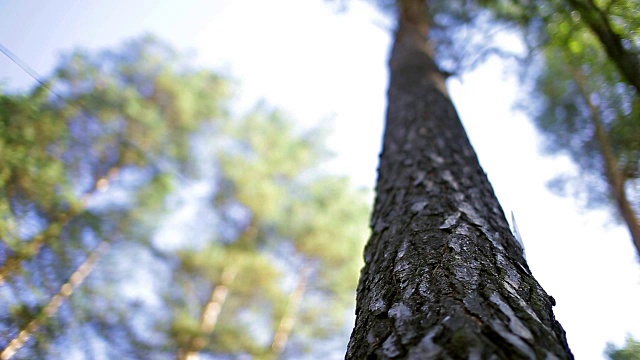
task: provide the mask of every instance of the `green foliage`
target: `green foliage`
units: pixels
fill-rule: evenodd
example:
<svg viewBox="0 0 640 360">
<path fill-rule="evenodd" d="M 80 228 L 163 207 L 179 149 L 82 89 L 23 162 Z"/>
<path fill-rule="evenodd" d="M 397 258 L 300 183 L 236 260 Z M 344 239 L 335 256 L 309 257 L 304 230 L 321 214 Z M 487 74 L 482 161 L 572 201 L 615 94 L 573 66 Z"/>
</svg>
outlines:
<svg viewBox="0 0 640 360">
<path fill-rule="evenodd" d="M 545 68 L 536 81 L 535 93 L 540 101 L 533 107 L 535 123 L 545 135 L 546 150 L 555 153 L 566 153 L 580 166 L 583 189 L 580 193 L 590 195 L 586 203 L 590 205 L 606 204 L 610 196 L 601 150 L 601 146 L 594 134 L 593 115 L 586 98 L 597 104 L 597 111 L 612 145 L 620 168 L 628 180 L 637 179 L 640 162 L 640 144 L 636 135 L 640 134 L 640 124 L 637 120 L 640 115 L 640 101 L 629 86 L 622 83 L 614 67 L 607 59 L 588 33 L 583 33 L 586 40 L 580 41 L 573 39 L 577 45 L 571 47 L 549 46 L 545 53 Z M 584 79 L 584 87 L 589 91 L 583 95 L 575 79 L 577 71 L 588 74 Z M 579 68 L 574 65 L 575 61 L 582 64 Z"/>
<path fill-rule="evenodd" d="M 25 357 L 56 358 L 61 343 L 86 357 L 98 356 L 138 358 L 169 357 L 195 350 L 211 354 L 250 354 L 258 358 L 272 358 L 270 347 L 275 332 L 290 306 L 290 294 L 301 280 L 300 269 L 310 269 L 308 283 L 293 330 L 295 347 L 313 349 L 314 340 L 337 334 L 344 310 L 353 305 L 361 248 L 366 235 L 367 208 L 364 194 L 354 190 L 346 179 L 323 174 L 323 161 L 327 159 L 323 128 L 300 132 L 287 117 L 262 105 L 238 119 L 228 114 L 228 82 L 211 71 L 191 68 L 181 55 L 157 39 L 146 35 L 116 49 L 95 53 L 79 50 L 63 57 L 51 78 L 25 95 L 0 95 L 0 258 L 2 333 L 2 348 L 32 319 L 41 319 L 42 327 L 18 354 Z M 41 312 L 102 239 L 112 243 L 111 250 L 54 314 Z M 227 290 L 214 330 L 203 328 L 203 316 L 215 290 L 223 286 Z M 192 225 L 177 229 L 169 225 L 178 217 Z M 184 208 L 196 208 L 191 219 L 184 215 Z"/>
<path fill-rule="evenodd" d="M 28 214 L 23 209 L 33 204 L 44 211 L 52 211 L 60 208 L 69 190 L 69 183 L 65 176 L 63 161 L 48 151 L 49 146 L 63 146 L 67 136 L 52 112 L 39 112 L 38 108 L 44 100 L 41 96 L 31 99 L 21 96 L 11 97 L 0 95 L 0 135 L 0 161 L 3 165 L 0 171 L 0 219 L 0 237 L 15 251 L 21 251 L 21 240 L 20 226 Z"/>
<path fill-rule="evenodd" d="M 225 97 L 222 81 L 213 74 L 185 67 L 164 44 L 148 36 L 131 42 L 120 49 L 95 55 L 77 51 L 64 58 L 52 77 L 26 95 L 0 95 L 0 161 L 4 164 L 0 178 L 0 232 L 2 260 L 0 272 L 5 287 L 10 287 L 18 296 L 7 296 L 10 292 L 3 293 L 4 306 L 15 306 L 27 301 L 35 306 L 44 306 L 68 279 L 100 239 L 118 240 L 130 237 L 128 231 L 138 228 L 137 221 L 128 215 L 159 207 L 171 188 L 173 171 L 160 168 L 157 163 L 159 159 L 173 167 L 190 151 L 189 136 L 203 121 L 208 121 L 224 112 L 220 104 Z M 50 332 L 49 342 L 55 341 L 55 337 L 66 337 L 76 316 L 88 323 L 101 317 L 91 309 L 96 303 L 80 301 L 58 318 L 62 330 Z M 188 104 L 189 99 L 200 99 L 203 104 L 194 104 L 188 113 L 179 117 L 165 114 L 165 110 L 177 103 Z M 96 283 L 89 282 L 91 286 L 110 288 L 110 282 L 119 280 L 106 271 Z M 10 321 L 4 324 L 15 333 L 22 327 L 20 322 Z M 129 201 L 137 195 L 140 199 L 136 202 Z"/>
<path fill-rule="evenodd" d="M 640 342 L 639 342 L 631 337 L 627 337 L 624 347 L 618 348 L 614 345 L 616 344 L 609 343 L 606 348 L 605 353 L 608 358 L 612 360 L 640 360 Z"/>
<path fill-rule="evenodd" d="M 578 166 L 580 173 L 576 176 L 561 175 L 552 182 L 552 187 L 562 193 L 570 193 L 582 199 L 586 206 L 610 205 L 615 196 L 610 191 L 611 179 L 607 178 L 601 145 L 595 136 L 593 113 L 599 117 L 614 155 L 618 171 L 623 177 L 623 186 L 637 213 L 640 208 L 638 201 L 640 154 L 640 98 L 637 83 L 628 75 L 640 70 L 640 39 L 638 22 L 640 18 L 640 2 L 636 0 L 566 0 L 525 1 L 507 0 L 462 0 L 450 2 L 433 2 L 428 4 L 432 26 L 430 37 L 435 42 L 441 68 L 455 71 L 468 69 L 489 54 L 508 55 L 508 50 L 494 47 L 492 34 L 504 31 L 503 25 L 519 30 L 529 50 L 524 76 L 532 90 L 520 104 L 529 112 L 537 126 L 545 136 L 545 150 L 551 153 L 568 154 Z M 388 9 L 399 2 L 378 2 Z M 617 214 L 616 205 L 611 213 Z"/>
<path fill-rule="evenodd" d="M 577 12 L 560 8 L 551 16 L 543 34 L 538 35 L 539 42 L 547 39 L 539 62 L 533 71 L 537 75 L 533 88 L 534 104 L 527 104 L 535 123 L 545 136 L 546 151 L 568 154 L 579 167 L 580 173 L 577 177 L 560 176 L 552 182 L 553 188 L 565 194 L 570 188 L 574 195 L 583 199 L 586 206 L 614 205 L 613 214 L 617 213 L 606 172 L 603 158 L 602 145 L 595 136 L 594 115 L 601 121 L 618 164 L 618 169 L 627 183 L 626 190 L 632 200 L 638 192 L 637 181 L 640 168 L 640 124 L 637 120 L 640 116 L 640 99 L 632 85 L 626 83 L 614 61 L 606 52 L 600 41 Z M 613 3 L 605 4 L 610 12 L 609 17 L 633 23 L 638 11 L 631 11 L 627 14 L 620 13 L 619 9 L 630 5 L 625 2 Z M 637 30 L 630 31 L 620 28 L 632 42 L 637 42 Z M 635 202 L 636 213 L 640 205 Z"/>
<path fill-rule="evenodd" d="M 208 289 L 199 295 L 193 292 L 193 298 L 199 306 L 192 309 L 191 318 L 199 317 L 217 285 L 224 282 L 219 277 L 230 269 L 238 271 L 234 281 L 228 284 L 229 294 L 223 305 L 223 311 L 211 335 L 204 334 L 209 339 L 207 350 L 224 349 L 229 352 L 246 352 L 258 357 L 268 356 L 272 338 L 289 305 L 289 296 L 293 289 L 281 285 L 302 280 L 296 272 L 303 268 L 311 269 L 311 279 L 307 285 L 303 303 L 313 302 L 317 314 L 311 314 L 304 305 L 299 316 L 305 320 L 296 322 L 295 333 L 306 335 L 297 339 L 310 339 L 331 335 L 330 329 L 340 328 L 341 322 L 323 323 L 322 318 L 342 317 L 345 308 L 353 305 L 360 259 L 358 255 L 365 239 L 367 209 L 362 193 L 354 192 L 345 179 L 319 174 L 320 166 L 328 151 L 322 147 L 323 131 L 315 128 L 299 135 L 294 128 L 293 123 L 277 111 L 272 111 L 261 105 L 242 118 L 224 123 L 220 132 L 224 138 L 217 141 L 224 148 L 210 161 L 218 166 L 216 180 L 219 187 L 210 205 L 220 217 L 219 226 L 228 230 L 214 235 L 213 243 L 202 248 L 181 251 L 181 282 L 192 288 Z M 254 335 L 231 341 L 227 331 Z M 255 321 L 244 321 L 249 316 L 258 320 L 263 330 L 256 332 Z M 180 306 L 189 307 L 189 300 Z M 315 298 L 324 299 L 316 304 Z"/>
<path fill-rule="evenodd" d="M 317 180 L 309 186 L 307 193 L 303 195 L 302 201 L 292 203 L 287 210 L 290 220 L 281 224 L 282 231 L 294 239 L 296 247 L 303 253 L 323 259 L 324 265 L 330 268 L 346 269 L 344 272 L 324 272 L 318 280 L 330 289 L 340 298 L 348 303 L 352 302 L 354 294 L 348 289 L 354 289 L 358 279 L 358 271 L 362 264 L 359 258 L 355 258 L 351 255 L 359 252 L 363 245 L 362 240 L 367 236 L 361 224 L 366 223 L 367 210 L 362 200 L 364 194 L 349 191 L 347 179 L 324 177 Z"/>
</svg>

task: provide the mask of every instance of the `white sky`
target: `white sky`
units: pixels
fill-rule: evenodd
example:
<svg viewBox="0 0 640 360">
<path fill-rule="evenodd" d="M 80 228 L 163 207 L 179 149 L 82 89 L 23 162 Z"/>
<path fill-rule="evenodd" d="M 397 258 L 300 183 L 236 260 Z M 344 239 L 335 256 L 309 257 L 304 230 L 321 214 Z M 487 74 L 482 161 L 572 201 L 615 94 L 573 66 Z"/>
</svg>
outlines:
<svg viewBox="0 0 640 360">
<path fill-rule="evenodd" d="M 320 0 L 220 0 L 216 1 L 106 0 L 0 0 L 0 42 L 43 75 L 49 74 L 59 53 L 80 45 L 91 49 L 117 45 L 123 40 L 148 32 L 156 34 L 182 49 L 194 49 L 200 64 L 222 71 L 239 80 L 242 106 L 249 106 L 262 97 L 305 125 L 331 120 L 335 131 L 330 142 L 338 156 L 331 170 L 352 175 L 357 183 L 371 187 L 374 183 L 384 116 L 387 79 L 386 62 L 390 38 L 383 18 L 363 2 L 353 1 L 345 13 L 337 13 L 331 3 Z M 539 155 L 538 138 L 527 118 L 510 110 L 518 89 L 516 81 L 508 79 L 497 61 L 492 61 L 462 79 L 450 81 L 449 87 L 472 142 L 507 214 L 514 210 L 526 248 L 529 264 L 540 283 L 558 301 L 554 311 L 567 333 L 569 344 L 577 359 L 602 359 L 605 343 L 612 340 L 621 345 L 628 331 L 640 338 L 640 271 L 627 231 L 620 226 L 606 225 L 605 212 L 579 210 L 573 199 L 556 198 L 546 190 L 544 183 L 559 171 L 571 168 L 566 159 L 552 159 Z M 34 82 L 7 59 L 0 55 L 0 80 L 8 88 L 23 88 Z"/>
</svg>

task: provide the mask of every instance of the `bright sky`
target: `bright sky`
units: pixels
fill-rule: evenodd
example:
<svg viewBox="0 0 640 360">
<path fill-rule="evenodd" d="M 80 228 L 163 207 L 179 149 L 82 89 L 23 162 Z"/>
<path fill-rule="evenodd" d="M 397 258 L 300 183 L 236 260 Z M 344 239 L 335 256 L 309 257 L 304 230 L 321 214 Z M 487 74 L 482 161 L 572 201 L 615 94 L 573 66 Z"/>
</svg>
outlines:
<svg viewBox="0 0 640 360">
<path fill-rule="evenodd" d="M 354 0 L 346 12 L 336 12 L 333 4 L 320 0 L 220 0 L 216 1 L 114 0 L 107 1 L 91 0 L 0 0 L 0 42 L 44 76 L 51 71 L 59 52 L 80 46 L 92 49 L 117 45 L 123 40 L 145 33 L 153 33 L 183 49 L 194 49 L 199 64 L 222 71 L 238 80 L 242 91 L 240 106 L 249 106 L 262 97 L 305 125 L 330 121 L 335 131 L 330 143 L 338 156 L 331 170 L 352 175 L 358 184 L 373 187 L 383 125 L 387 79 L 386 60 L 390 43 L 389 23 L 369 6 Z M 471 140 L 507 214 L 514 210 L 530 266 L 539 283 L 558 301 L 554 311 L 567 333 L 569 344 L 577 359 L 602 359 L 606 341 L 623 342 L 626 332 L 640 337 L 640 271 L 628 234 L 624 228 L 606 223 L 606 213 L 599 211 L 582 212 L 572 199 L 554 197 L 543 184 L 559 171 L 571 169 L 566 159 L 550 159 L 539 154 L 539 137 L 525 116 L 510 111 L 518 90 L 516 80 L 505 77 L 505 72 L 497 61 L 491 61 L 476 71 L 448 84 Z M 0 56 L 0 81 L 8 88 L 25 88 L 34 82 L 6 58 Z"/>
</svg>

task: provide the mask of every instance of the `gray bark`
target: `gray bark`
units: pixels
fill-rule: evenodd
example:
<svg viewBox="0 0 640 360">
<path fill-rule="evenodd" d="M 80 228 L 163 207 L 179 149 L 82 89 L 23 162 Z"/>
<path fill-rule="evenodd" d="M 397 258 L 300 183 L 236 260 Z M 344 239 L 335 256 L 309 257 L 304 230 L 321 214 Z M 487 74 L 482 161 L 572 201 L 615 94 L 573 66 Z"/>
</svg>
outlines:
<svg viewBox="0 0 640 360">
<path fill-rule="evenodd" d="M 365 263 L 358 288 L 355 326 L 347 350 L 346 359 L 573 359 L 563 329 L 553 316 L 554 301 L 535 280 L 525 261 L 522 249 L 513 236 L 491 186 L 480 165 L 444 86 L 445 79 L 433 61 L 433 48 L 426 42 L 428 29 L 424 0 L 400 1 L 399 19 L 390 61 L 391 80 L 388 95 L 387 121 L 376 189 L 377 196 L 371 222 L 372 234 L 365 249 Z"/>
</svg>

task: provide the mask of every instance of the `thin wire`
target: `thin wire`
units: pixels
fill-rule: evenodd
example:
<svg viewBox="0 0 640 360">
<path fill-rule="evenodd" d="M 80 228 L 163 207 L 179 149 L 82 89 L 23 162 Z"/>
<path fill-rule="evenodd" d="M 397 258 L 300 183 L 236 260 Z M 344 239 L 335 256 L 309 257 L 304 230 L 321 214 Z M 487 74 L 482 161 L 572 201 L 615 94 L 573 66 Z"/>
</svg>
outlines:
<svg viewBox="0 0 640 360">
<path fill-rule="evenodd" d="M 96 262 L 108 249 L 109 243 L 104 241 L 99 244 L 97 248 L 91 251 L 89 257 L 85 261 L 72 275 L 69 281 L 64 284 L 61 289 L 44 308 L 43 313 L 50 317 L 58 310 L 65 298 L 68 298 L 76 287 L 88 276 Z M 75 103 L 71 103 L 68 99 L 53 89 L 47 82 L 43 81 L 38 73 L 26 63 L 2 44 L 0 42 L 0 52 L 25 72 L 41 86 L 67 104 L 73 107 L 78 107 L 90 116 L 99 118 L 95 112 L 86 106 L 79 100 Z M 41 325 L 37 319 L 32 321 L 9 343 L 5 349 L 0 352 L 0 359 L 10 359 L 29 339 L 33 334 Z M 145 158 L 150 161 L 151 166 L 156 168 L 161 171 L 166 171 L 174 175 L 179 182 L 184 184 L 187 180 L 167 163 L 164 164 L 164 169 L 161 168 L 161 159 L 146 152 L 139 146 L 130 140 L 122 139 L 128 144 L 134 148 Z"/>
<path fill-rule="evenodd" d="M 0 42 L 0 51 L 15 64 L 18 66 L 35 80 L 42 86 L 57 96 L 65 100 L 62 96 L 57 93 L 52 89 L 44 82 L 40 78 L 39 74 L 7 48 Z"/>
<path fill-rule="evenodd" d="M 57 92 L 50 86 L 42 80 L 40 75 L 36 71 L 7 48 L 0 42 L 0 51 L 15 64 L 24 71 L 44 88 L 59 98 L 64 102 L 71 106 L 74 106 L 67 98 Z M 160 168 L 162 160 L 150 154 L 132 141 L 125 138 L 124 142 L 135 148 L 141 155 L 151 161 L 151 165 L 162 171 L 167 171 L 173 175 L 182 183 L 186 183 L 186 178 L 179 173 L 169 164 L 164 164 L 165 169 Z M 91 116 L 98 118 L 100 117 L 87 107 L 79 100 L 77 100 L 77 106 Z"/>
</svg>

